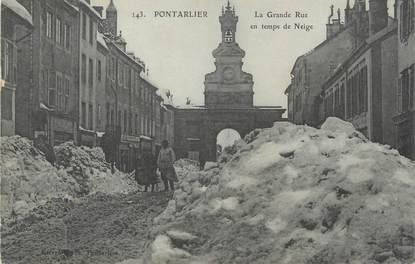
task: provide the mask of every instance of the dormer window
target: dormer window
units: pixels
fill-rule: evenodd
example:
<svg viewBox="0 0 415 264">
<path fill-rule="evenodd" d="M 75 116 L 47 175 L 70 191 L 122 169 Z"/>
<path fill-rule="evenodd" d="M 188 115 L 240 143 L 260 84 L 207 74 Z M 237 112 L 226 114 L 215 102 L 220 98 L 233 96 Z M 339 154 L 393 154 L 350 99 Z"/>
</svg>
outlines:
<svg viewBox="0 0 415 264">
<path fill-rule="evenodd" d="M 227 30 L 225 33 L 225 41 L 226 43 L 230 43 L 233 42 L 233 34 L 231 30 Z"/>
</svg>

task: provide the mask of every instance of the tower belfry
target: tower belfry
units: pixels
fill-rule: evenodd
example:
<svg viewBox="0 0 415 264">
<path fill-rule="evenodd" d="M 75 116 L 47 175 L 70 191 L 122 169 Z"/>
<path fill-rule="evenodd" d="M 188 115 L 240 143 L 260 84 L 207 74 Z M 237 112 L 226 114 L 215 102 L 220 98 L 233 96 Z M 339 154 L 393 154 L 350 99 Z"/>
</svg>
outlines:
<svg viewBox="0 0 415 264">
<path fill-rule="evenodd" d="M 231 7 L 229 0 L 226 6 L 222 8 L 222 12 L 219 17 L 219 21 L 221 26 L 222 39 L 218 46 L 212 53 L 215 60 L 216 71 L 205 75 L 205 106 L 212 108 L 248 108 L 253 107 L 253 79 L 251 74 L 243 72 L 242 68 L 245 51 L 241 49 L 236 41 L 236 37 L 238 18 L 234 7 Z"/>
<path fill-rule="evenodd" d="M 235 38 L 236 28 L 238 20 L 238 18 L 235 14 L 235 9 L 230 7 L 230 2 L 228 1 L 226 8 L 222 8 L 222 14 L 219 18 L 219 20 L 221 24 L 222 38 L 222 42 L 226 43 L 230 43 L 235 42 Z"/>
</svg>

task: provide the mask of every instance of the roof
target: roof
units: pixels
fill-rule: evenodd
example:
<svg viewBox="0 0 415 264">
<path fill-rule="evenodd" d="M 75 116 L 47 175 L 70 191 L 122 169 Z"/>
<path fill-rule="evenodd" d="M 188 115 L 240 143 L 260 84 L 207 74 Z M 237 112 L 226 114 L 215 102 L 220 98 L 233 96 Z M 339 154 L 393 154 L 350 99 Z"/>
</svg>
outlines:
<svg viewBox="0 0 415 264">
<path fill-rule="evenodd" d="M 87 2 L 85 1 L 87 0 L 79 0 L 80 4 L 88 8 L 87 9 L 98 18 L 101 19 L 101 15 Z"/>
<path fill-rule="evenodd" d="M 117 50 L 123 54 L 131 60 L 136 64 L 140 66 L 140 67 L 144 69 L 145 67 L 144 63 L 139 61 L 138 61 L 124 51 L 113 42 L 115 41 L 111 41 L 107 43 L 113 44 L 111 45 L 114 46 Z"/>
<path fill-rule="evenodd" d="M 27 9 L 15 0 L 2 0 L 1 3 L 3 5 L 10 9 L 12 11 L 21 18 L 32 26 L 33 26 L 33 22 L 31 14 L 27 11 Z"/>
<path fill-rule="evenodd" d="M 106 12 L 116 12 L 117 10 L 113 2 L 113 0 L 111 0 L 106 10 Z"/>
<path fill-rule="evenodd" d="M 143 71 L 142 73 L 141 71 L 140 76 L 142 79 L 153 87 L 157 89 L 158 89 L 159 86 L 153 81 L 149 79 L 149 78 Z"/>
<path fill-rule="evenodd" d="M 76 6 L 72 4 L 67 0 L 64 0 L 64 4 L 65 3 L 70 7 L 77 12 L 79 12 L 79 8 Z"/>
<path fill-rule="evenodd" d="M 292 85 L 291 83 L 289 86 L 288 84 L 288 86 L 284 92 L 285 96 L 286 95 L 291 91 Z"/>
<path fill-rule="evenodd" d="M 207 107 L 205 106 L 188 105 L 187 105 L 176 105 L 175 108 L 178 109 L 187 109 L 200 110 L 207 109 Z"/>
<path fill-rule="evenodd" d="M 397 23 L 393 19 L 389 18 L 389 22 L 387 26 L 372 36 L 371 36 L 364 41 L 361 46 L 356 49 L 346 60 L 337 67 L 333 74 L 328 77 L 323 84 L 323 91 L 336 80 L 336 79 L 350 63 L 353 63 L 359 56 L 372 47 L 372 44 L 397 30 Z"/>
<path fill-rule="evenodd" d="M 104 35 L 101 33 L 97 32 L 97 43 L 98 43 L 104 47 L 104 48 L 108 50 L 109 49 L 107 45 L 106 44 L 106 40 L 105 42 Z"/>
<path fill-rule="evenodd" d="M 299 60 L 313 53 L 317 50 L 323 47 L 331 41 L 335 39 L 341 34 L 348 31 L 351 28 L 349 27 L 344 27 L 332 37 L 327 39 L 327 38 L 319 44 L 316 47 L 302 55 L 297 58 L 291 71 L 291 74 L 293 74 L 295 67 Z"/>
</svg>

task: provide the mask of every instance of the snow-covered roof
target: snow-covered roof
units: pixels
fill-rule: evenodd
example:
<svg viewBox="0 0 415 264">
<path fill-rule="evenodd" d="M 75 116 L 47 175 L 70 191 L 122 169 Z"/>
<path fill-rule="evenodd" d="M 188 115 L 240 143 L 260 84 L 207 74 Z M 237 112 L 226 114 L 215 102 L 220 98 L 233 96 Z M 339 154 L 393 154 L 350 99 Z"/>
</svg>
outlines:
<svg viewBox="0 0 415 264">
<path fill-rule="evenodd" d="M 67 0 L 64 0 L 64 4 L 65 3 L 70 7 L 76 11 L 79 12 L 79 8 L 76 6 L 72 4 Z"/>
<path fill-rule="evenodd" d="M 156 88 L 159 88 L 159 84 L 158 86 L 154 81 L 150 80 L 150 78 L 143 72 L 141 72 L 140 75 L 140 77 L 151 85 Z"/>
<path fill-rule="evenodd" d="M 106 44 L 104 37 L 104 35 L 103 34 L 98 32 L 97 35 L 97 42 L 101 44 L 102 46 L 108 50 L 109 49 L 107 45 Z"/>
<path fill-rule="evenodd" d="M 26 10 L 27 9 L 15 0 L 2 0 L 1 3 L 1 4 L 5 6 L 15 13 L 31 25 L 33 26 L 33 22 L 31 14 Z"/>
<path fill-rule="evenodd" d="M 144 69 L 145 67 L 145 66 L 144 62 L 138 60 L 131 56 L 126 52 L 121 49 L 118 45 L 117 46 L 113 40 L 112 42 L 113 46 L 120 52 L 124 54 L 126 56 L 133 61 Z"/>
<path fill-rule="evenodd" d="M 91 12 L 99 18 L 101 18 L 101 16 L 89 3 L 84 0 L 83 0 L 78 1 L 83 5 L 87 7 Z"/>
<path fill-rule="evenodd" d="M 175 108 L 180 109 L 208 109 L 204 106 L 188 105 L 178 105 L 176 106 L 175 107 Z"/>
</svg>

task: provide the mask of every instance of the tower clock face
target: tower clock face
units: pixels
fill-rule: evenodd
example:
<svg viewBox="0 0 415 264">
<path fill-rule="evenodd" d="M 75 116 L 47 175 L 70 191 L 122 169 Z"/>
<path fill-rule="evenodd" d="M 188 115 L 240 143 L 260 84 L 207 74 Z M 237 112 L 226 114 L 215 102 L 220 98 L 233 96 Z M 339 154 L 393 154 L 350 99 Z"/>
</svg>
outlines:
<svg viewBox="0 0 415 264">
<path fill-rule="evenodd" d="M 229 81 L 233 80 L 235 75 L 233 68 L 229 67 L 227 67 L 223 70 L 223 74 L 224 80 Z"/>
</svg>

